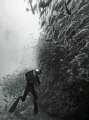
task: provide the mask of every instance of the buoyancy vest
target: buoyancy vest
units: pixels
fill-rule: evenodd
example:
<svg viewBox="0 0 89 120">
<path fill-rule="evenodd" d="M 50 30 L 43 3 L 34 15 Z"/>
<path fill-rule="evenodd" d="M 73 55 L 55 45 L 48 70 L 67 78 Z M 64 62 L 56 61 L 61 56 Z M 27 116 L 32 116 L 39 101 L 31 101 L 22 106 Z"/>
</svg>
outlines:
<svg viewBox="0 0 89 120">
<path fill-rule="evenodd" d="M 33 71 L 34 70 L 30 71 L 25 74 L 27 83 L 27 86 L 32 87 L 34 87 L 34 78 L 35 80 L 34 76 Z"/>
<path fill-rule="evenodd" d="M 28 86 L 34 87 L 34 83 L 35 85 L 40 84 L 39 78 L 35 71 L 36 70 L 32 70 L 30 71 L 25 74 L 27 83 L 27 87 Z"/>
</svg>

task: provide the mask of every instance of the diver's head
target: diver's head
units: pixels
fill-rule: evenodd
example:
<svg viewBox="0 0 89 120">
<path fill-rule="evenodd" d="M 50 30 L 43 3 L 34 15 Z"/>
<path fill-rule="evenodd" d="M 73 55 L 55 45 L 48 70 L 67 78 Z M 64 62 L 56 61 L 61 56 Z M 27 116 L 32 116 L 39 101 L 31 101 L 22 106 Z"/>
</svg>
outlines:
<svg viewBox="0 0 89 120">
<path fill-rule="evenodd" d="M 37 75 L 39 75 L 43 72 L 41 71 L 43 70 L 39 69 L 34 70 L 36 71 Z"/>
</svg>

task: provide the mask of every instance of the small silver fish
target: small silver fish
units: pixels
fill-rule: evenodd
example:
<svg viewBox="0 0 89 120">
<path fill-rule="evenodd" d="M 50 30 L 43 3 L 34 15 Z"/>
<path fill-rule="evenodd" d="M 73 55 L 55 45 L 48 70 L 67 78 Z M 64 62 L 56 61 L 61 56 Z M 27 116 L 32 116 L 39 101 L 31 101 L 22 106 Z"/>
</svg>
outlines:
<svg viewBox="0 0 89 120">
<path fill-rule="evenodd" d="M 65 3 L 64 3 L 67 14 L 71 15 L 71 10 L 70 12 L 67 6 L 66 0 L 65 1 Z"/>
<path fill-rule="evenodd" d="M 5 99 L 2 99 L 6 102 L 9 102 Z"/>
</svg>

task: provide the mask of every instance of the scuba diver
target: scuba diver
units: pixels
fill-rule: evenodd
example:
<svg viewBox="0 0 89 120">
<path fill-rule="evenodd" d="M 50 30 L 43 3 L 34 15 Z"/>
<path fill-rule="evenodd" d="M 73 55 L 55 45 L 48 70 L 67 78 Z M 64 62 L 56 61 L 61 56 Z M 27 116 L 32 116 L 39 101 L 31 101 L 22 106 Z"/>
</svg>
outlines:
<svg viewBox="0 0 89 120">
<path fill-rule="evenodd" d="M 21 102 L 25 102 L 26 98 L 26 96 L 27 96 L 29 92 L 31 92 L 34 98 L 33 97 L 34 105 L 34 114 L 38 113 L 38 108 L 36 100 L 38 99 L 35 91 L 34 86 L 36 86 L 40 85 L 39 75 L 43 72 L 39 69 L 35 69 L 37 70 L 32 70 L 26 73 L 25 75 L 27 84 L 26 85 L 25 90 L 23 96 L 19 96 L 18 98 L 11 107 L 9 111 L 10 112 L 12 113 L 16 107 L 20 99 L 23 101 Z"/>
<path fill-rule="evenodd" d="M 30 71 L 25 74 L 26 78 L 26 80 L 27 84 L 25 89 L 24 94 L 21 99 L 24 103 L 25 100 L 27 95 L 28 95 L 28 94 L 30 90 L 33 96 L 34 96 L 34 100 L 37 100 L 37 96 L 34 88 L 34 85 L 37 86 L 37 84 L 40 85 L 39 75 L 43 72 L 42 71 L 38 69 Z"/>
</svg>

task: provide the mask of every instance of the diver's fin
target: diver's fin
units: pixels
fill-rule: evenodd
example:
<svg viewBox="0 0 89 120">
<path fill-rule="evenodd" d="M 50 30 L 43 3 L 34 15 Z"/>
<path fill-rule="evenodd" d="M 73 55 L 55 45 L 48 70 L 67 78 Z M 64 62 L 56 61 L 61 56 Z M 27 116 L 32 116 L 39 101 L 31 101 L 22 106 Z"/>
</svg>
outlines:
<svg viewBox="0 0 89 120">
<path fill-rule="evenodd" d="M 34 114 L 37 114 L 38 112 L 38 108 L 36 100 L 34 100 Z"/>
<path fill-rule="evenodd" d="M 12 113 L 12 111 L 13 113 L 16 108 L 21 97 L 18 97 L 16 101 L 14 102 L 9 111 L 10 112 Z"/>
</svg>

